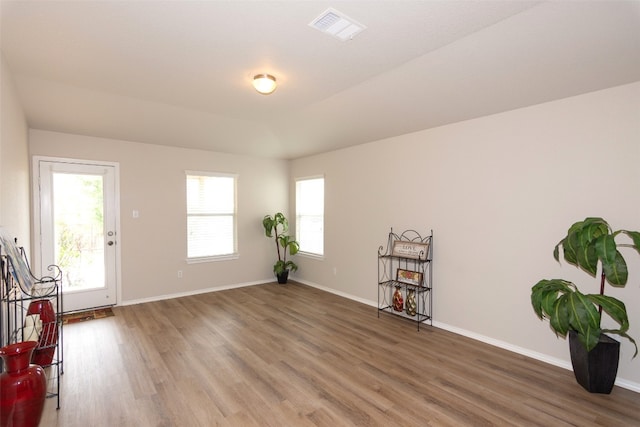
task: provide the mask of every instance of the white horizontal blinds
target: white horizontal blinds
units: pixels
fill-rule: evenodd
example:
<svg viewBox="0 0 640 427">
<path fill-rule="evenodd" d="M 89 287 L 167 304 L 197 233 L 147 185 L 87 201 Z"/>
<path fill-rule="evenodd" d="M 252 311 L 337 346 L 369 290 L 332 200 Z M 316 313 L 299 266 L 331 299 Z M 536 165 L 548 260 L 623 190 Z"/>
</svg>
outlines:
<svg viewBox="0 0 640 427">
<path fill-rule="evenodd" d="M 320 255 L 324 254 L 324 178 L 311 178 L 309 179 L 301 179 L 296 181 L 296 239 L 300 245 L 300 251 Z"/>
<path fill-rule="evenodd" d="M 233 254 L 235 250 L 235 183 L 236 177 L 227 175 L 205 175 L 187 174 L 187 210 L 188 244 L 188 258 L 208 257 Z"/>
</svg>

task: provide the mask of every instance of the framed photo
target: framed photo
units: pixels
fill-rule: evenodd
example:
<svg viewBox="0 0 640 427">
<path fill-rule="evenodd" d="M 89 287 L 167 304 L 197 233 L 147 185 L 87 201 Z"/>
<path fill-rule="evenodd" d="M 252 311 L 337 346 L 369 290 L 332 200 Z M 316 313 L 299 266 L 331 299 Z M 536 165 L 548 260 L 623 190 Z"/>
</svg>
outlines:
<svg viewBox="0 0 640 427">
<path fill-rule="evenodd" d="M 406 270 L 398 268 L 397 270 L 396 281 L 412 285 L 418 286 L 422 286 L 423 273 L 414 271 Z"/>
<path fill-rule="evenodd" d="M 429 249 L 429 243 L 413 242 L 398 240 L 393 241 L 392 256 L 397 256 L 414 259 L 421 260 L 426 260 L 428 255 Z"/>
</svg>

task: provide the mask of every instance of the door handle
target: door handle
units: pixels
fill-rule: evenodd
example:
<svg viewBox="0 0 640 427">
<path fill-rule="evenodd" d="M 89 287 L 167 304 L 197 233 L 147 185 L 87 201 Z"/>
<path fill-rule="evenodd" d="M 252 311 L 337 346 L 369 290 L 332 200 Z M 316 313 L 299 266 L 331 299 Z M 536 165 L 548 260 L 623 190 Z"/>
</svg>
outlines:
<svg viewBox="0 0 640 427">
<path fill-rule="evenodd" d="M 109 241 L 106 243 L 110 246 L 114 245 L 114 241 Z"/>
</svg>

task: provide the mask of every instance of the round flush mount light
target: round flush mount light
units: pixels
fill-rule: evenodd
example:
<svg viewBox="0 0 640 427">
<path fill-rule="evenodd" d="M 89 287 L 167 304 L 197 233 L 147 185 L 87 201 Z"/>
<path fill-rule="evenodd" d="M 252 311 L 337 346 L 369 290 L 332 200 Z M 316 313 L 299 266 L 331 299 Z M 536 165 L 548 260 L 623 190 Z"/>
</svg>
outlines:
<svg viewBox="0 0 640 427">
<path fill-rule="evenodd" d="M 270 94 L 275 90 L 277 85 L 275 77 L 269 74 L 256 74 L 253 79 L 253 85 L 256 90 L 260 93 L 265 95 Z"/>
</svg>

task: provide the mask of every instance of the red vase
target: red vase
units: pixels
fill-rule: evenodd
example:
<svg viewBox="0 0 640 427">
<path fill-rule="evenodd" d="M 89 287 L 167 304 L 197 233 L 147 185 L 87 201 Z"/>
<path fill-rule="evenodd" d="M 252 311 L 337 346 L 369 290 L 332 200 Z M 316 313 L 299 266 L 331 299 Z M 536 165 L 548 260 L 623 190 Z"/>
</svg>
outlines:
<svg viewBox="0 0 640 427">
<path fill-rule="evenodd" d="M 51 364 L 55 353 L 55 348 L 58 338 L 58 328 L 56 314 L 53 308 L 51 301 L 46 299 L 31 301 L 27 311 L 27 315 L 39 315 L 42 322 L 42 329 L 37 346 L 33 353 L 32 362 L 42 366 L 47 366 Z"/>
<path fill-rule="evenodd" d="M 395 311 L 402 312 L 404 307 L 404 302 L 400 286 L 396 286 L 393 295 L 393 308 Z"/>
<path fill-rule="evenodd" d="M 41 366 L 30 364 L 32 353 L 37 344 L 35 341 L 25 341 L 0 348 L 0 354 L 4 361 L 5 372 L 0 375 L 0 427 L 12 426 L 29 427 L 37 427 L 40 421 L 44 407 L 46 395 L 46 378 L 44 370 Z"/>
</svg>

